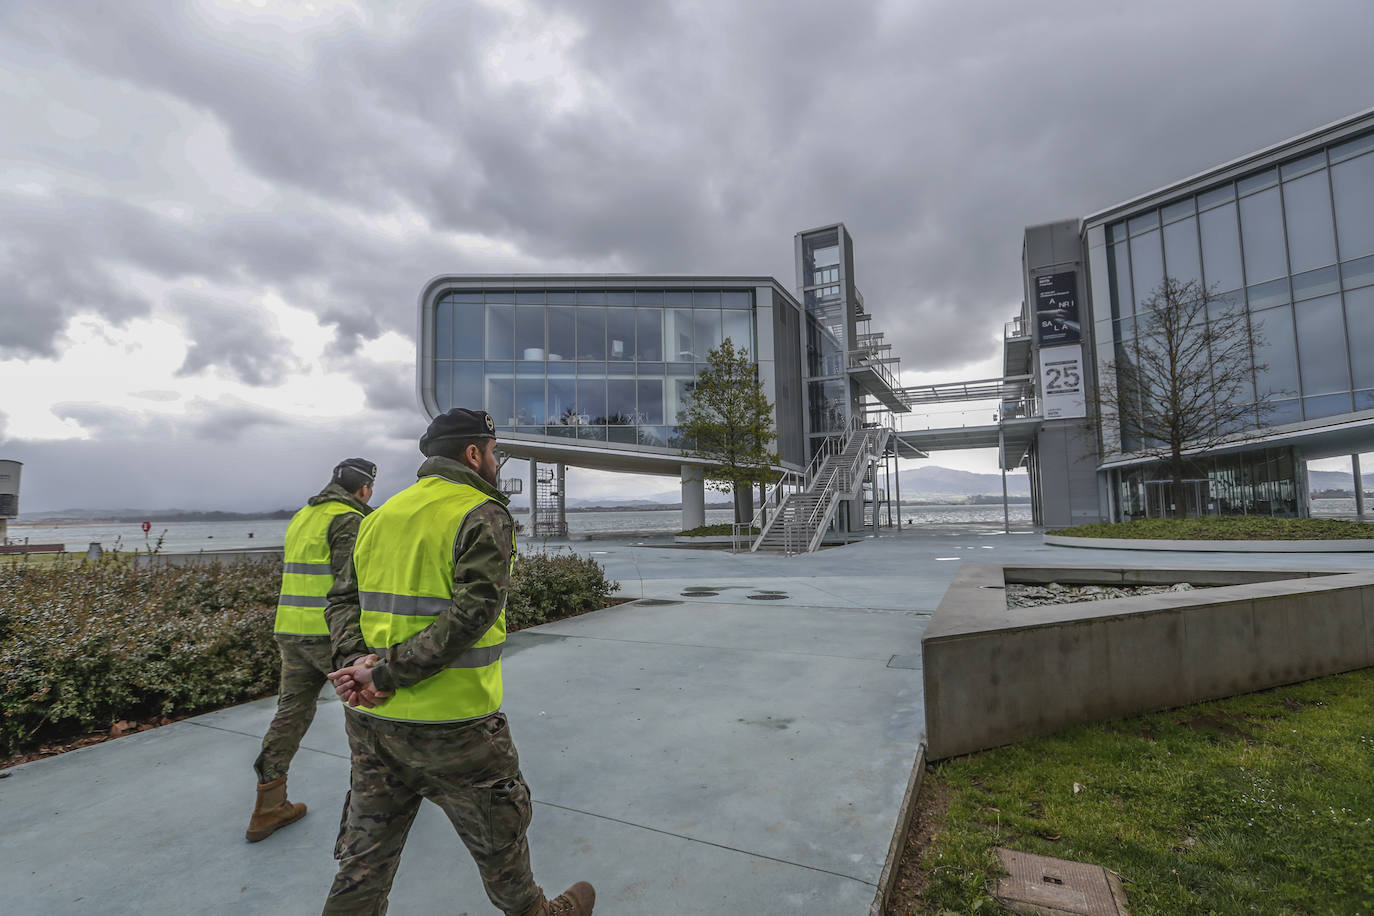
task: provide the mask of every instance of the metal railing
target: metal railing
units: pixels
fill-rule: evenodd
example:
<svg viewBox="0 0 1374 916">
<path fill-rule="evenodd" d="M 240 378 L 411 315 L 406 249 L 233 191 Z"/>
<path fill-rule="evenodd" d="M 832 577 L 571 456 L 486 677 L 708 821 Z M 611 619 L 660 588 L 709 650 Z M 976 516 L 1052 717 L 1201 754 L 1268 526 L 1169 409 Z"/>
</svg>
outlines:
<svg viewBox="0 0 1374 916">
<path fill-rule="evenodd" d="M 882 359 L 871 350 L 863 349 L 847 351 L 847 367 L 851 369 L 865 368 L 877 373 L 890 389 L 898 389 L 900 386 L 895 378 Z"/>
<path fill-rule="evenodd" d="M 840 494 L 846 494 L 853 489 L 856 475 L 862 480 L 861 469 L 863 464 L 871 459 L 874 449 L 870 444 L 870 439 L 876 439 L 889 433 L 886 429 L 864 429 L 852 456 L 847 464 L 837 468 L 826 482 L 825 487 L 801 529 L 810 534 L 805 552 L 816 550 L 839 502 Z M 849 441 L 843 451 L 850 452 Z"/>
<path fill-rule="evenodd" d="M 1029 334 L 1026 327 L 1028 323 L 1020 316 L 1006 323 L 1004 327 L 1004 334 L 1006 339 L 1028 337 Z"/>
<path fill-rule="evenodd" d="M 799 492 L 804 488 L 802 483 L 804 476 L 794 471 L 785 471 L 778 481 L 766 490 L 763 500 L 750 521 L 746 523 L 734 523 L 732 529 L 734 542 L 733 548 L 737 553 L 741 548 L 741 542 L 747 540 L 752 542 L 751 551 L 757 550 L 758 544 L 782 515 L 782 509 L 788 497 L 795 492 Z M 753 532 L 756 528 L 760 531 L 756 536 Z"/>
</svg>

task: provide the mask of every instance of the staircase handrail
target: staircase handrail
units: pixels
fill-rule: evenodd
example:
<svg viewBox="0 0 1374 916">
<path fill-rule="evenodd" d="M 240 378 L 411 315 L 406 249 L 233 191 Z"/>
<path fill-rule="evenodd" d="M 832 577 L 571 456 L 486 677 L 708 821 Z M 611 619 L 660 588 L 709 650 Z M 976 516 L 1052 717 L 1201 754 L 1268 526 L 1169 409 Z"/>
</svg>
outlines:
<svg viewBox="0 0 1374 916">
<path fill-rule="evenodd" d="M 738 550 L 740 539 L 746 537 L 752 540 L 751 552 L 756 551 L 759 543 L 776 521 L 789 494 L 784 490 L 788 485 L 797 486 L 803 477 L 795 471 L 785 470 L 776 482 L 766 491 L 760 506 L 748 523 L 733 523 L 734 550 Z M 752 534 L 755 528 L 759 529 L 759 535 Z M 770 506 L 774 506 L 774 511 L 770 514 L 768 510 Z"/>
<path fill-rule="evenodd" d="M 811 552 L 817 549 L 825 528 L 839 501 L 838 493 L 848 491 L 862 461 L 867 460 L 872 452 L 868 442 L 870 435 L 874 430 L 864 429 L 860 444 L 848 466 L 837 470 L 828 482 L 823 498 L 817 502 L 806 522 L 806 529 L 811 534 L 806 552 Z"/>
</svg>

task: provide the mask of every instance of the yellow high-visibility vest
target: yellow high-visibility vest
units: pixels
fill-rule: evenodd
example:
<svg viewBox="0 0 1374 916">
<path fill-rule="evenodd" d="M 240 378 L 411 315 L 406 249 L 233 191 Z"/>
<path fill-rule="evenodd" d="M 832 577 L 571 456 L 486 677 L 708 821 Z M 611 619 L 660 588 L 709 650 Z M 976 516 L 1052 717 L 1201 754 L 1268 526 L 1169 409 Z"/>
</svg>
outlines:
<svg viewBox="0 0 1374 916">
<path fill-rule="evenodd" d="M 395 495 L 362 521 L 354 552 L 363 638 L 370 651 L 384 658 L 386 650 L 423 630 L 452 605 L 455 540 L 467 514 L 492 498 L 474 487 L 431 475 Z M 394 695 L 374 708 L 357 707 L 358 711 L 393 720 L 426 723 L 463 721 L 487 715 L 499 709 L 503 695 L 501 657 L 506 635 L 505 605 L 494 623 L 471 647 L 443 670 L 413 686 L 396 689 Z M 512 569 L 514 562 L 514 537 L 512 533 Z"/>
<path fill-rule="evenodd" d="M 329 632 L 324 612 L 327 605 L 327 596 L 333 584 L 328 529 L 334 518 L 345 513 L 363 514 L 345 502 L 331 501 L 305 506 L 294 515 L 288 526 L 285 538 L 283 577 L 274 628 L 276 633 L 296 635 L 328 636 Z"/>
</svg>

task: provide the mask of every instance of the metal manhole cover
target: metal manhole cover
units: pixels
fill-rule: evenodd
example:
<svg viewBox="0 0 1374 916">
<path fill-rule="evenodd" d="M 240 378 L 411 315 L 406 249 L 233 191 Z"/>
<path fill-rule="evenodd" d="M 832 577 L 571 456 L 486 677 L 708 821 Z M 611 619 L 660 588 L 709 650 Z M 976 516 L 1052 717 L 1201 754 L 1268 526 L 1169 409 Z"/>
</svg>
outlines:
<svg viewBox="0 0 1374 916">
<path fill-rule="evenodd" d="M 655 607 L 676 606 L 684 603 L 676 600 L 647 598 L 649 599 L 642 599 L 637 602 L 638 606 L 645 607 Z"/>
<path fill-rule="evenodd" d="M 783 600 L 788 598 L 787 594 L 775 593 L 765 593 L 761 594 L 749 594 L 746 597 L 752 600 Z"/>
<path fill-rule="evenodd" d="M 1100 866 L 1031 854 L 999 847 L 996 852 L 1008 875 L 999 879 L 994 896 L 1014 912 L 1041 914 L 1049 913 L 1067 916 L 1127 916 L 1126 900 L 1120 877 Z"/>
<path fill-rule="evenodd" d="M 711 597 L 716 596 L 720 593 L 713 591 L 684 591 L 680 594 L 685 597 Z"/>
</svg>

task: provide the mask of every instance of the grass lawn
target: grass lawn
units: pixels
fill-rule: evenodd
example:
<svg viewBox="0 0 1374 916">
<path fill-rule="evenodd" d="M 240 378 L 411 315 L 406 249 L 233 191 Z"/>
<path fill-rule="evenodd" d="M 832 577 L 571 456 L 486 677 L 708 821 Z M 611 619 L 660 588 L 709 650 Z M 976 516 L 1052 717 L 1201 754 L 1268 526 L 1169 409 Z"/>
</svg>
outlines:
<svg viewBox="0 0 1374 916">
<path fill-rule="evenodd" d="M 1374 525 L 1349 520 L 1280 518 L 1240 516 L 1179 519 L 1144 519 L 1122 523 L 1099 523 L 1048 531 L 1049 534 L 1076 537 L 1205 540 L 1296 540 L 1361 539 L 1374 538 Z"/>
<path fill-rule="evenodd" d="M 936 764 L 926 774 L 890 915 L 1001 912 L 989 895 L 1000 873 L 992 850 L 997 846 L 1101 865 L 1123 875 L 1131 914 L 1374 914 L 1374 668 L 1288 687 L 1175 710 L 1077 728 L 1052 736 Z"/>
</svg>

